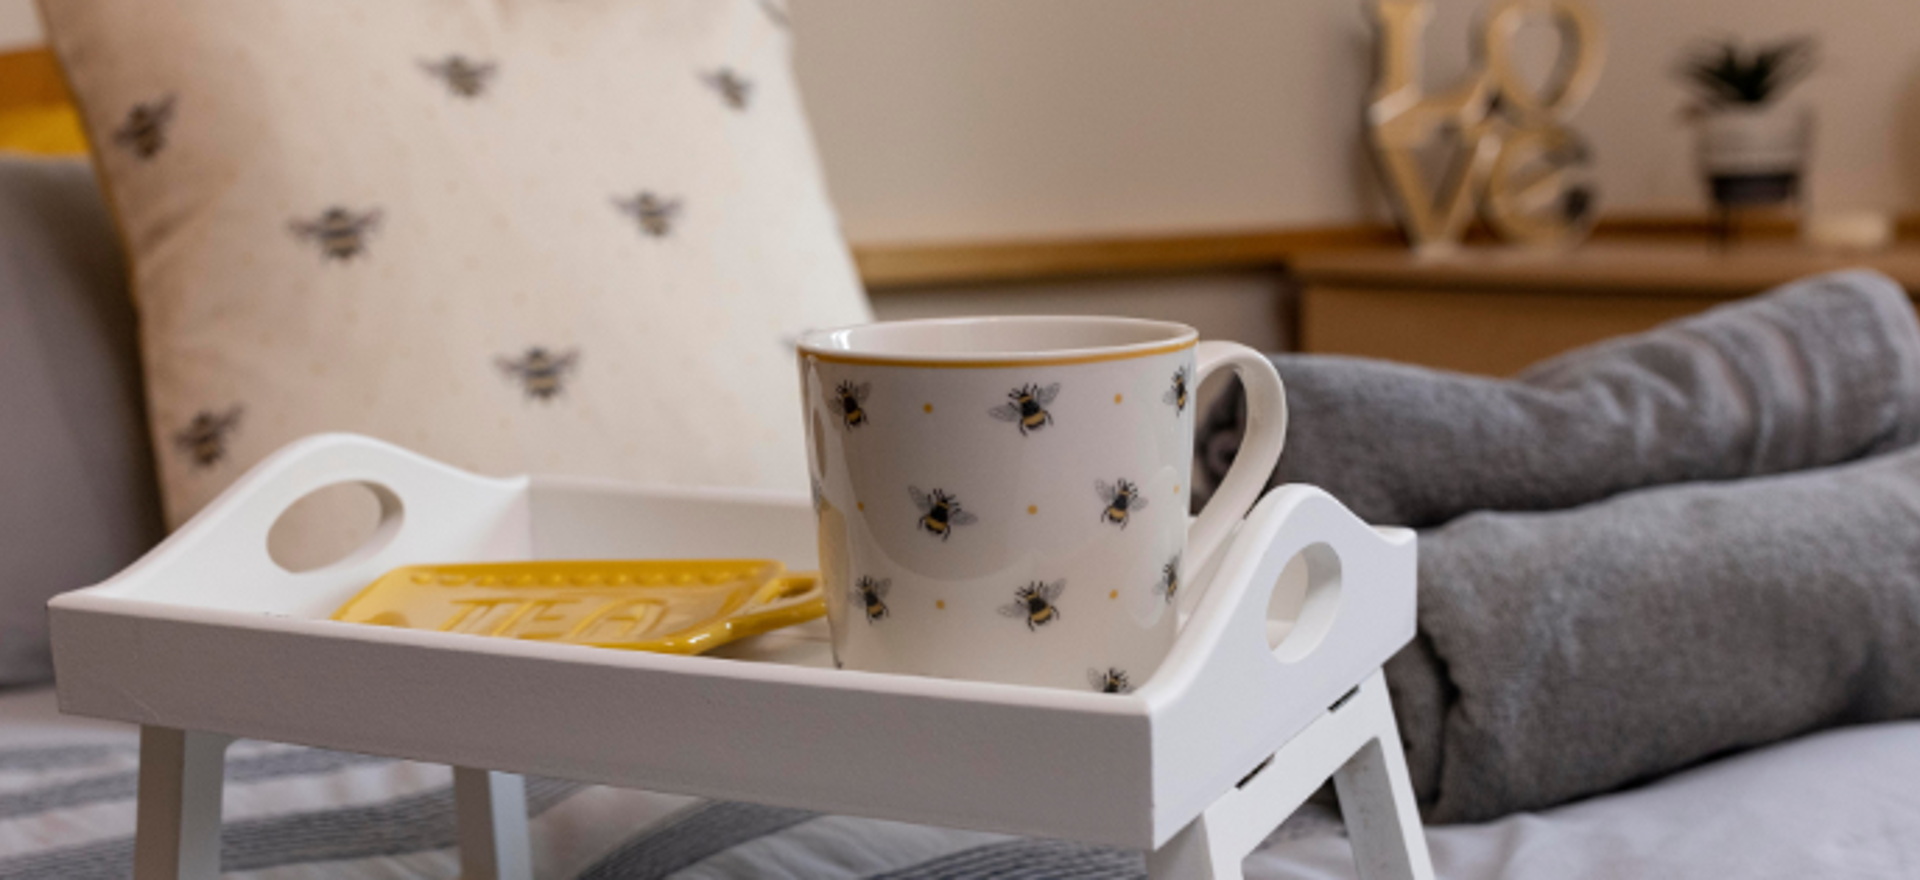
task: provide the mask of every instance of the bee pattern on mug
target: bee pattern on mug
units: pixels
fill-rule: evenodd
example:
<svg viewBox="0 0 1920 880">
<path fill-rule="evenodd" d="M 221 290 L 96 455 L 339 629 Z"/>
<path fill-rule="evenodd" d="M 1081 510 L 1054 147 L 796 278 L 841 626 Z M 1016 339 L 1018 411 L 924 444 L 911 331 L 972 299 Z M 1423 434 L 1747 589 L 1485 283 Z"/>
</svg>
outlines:
<svg viewBox="0 0 1920 880">
<path fill-rule="evenodd" d="M 366 252 L 367 242 L 381 222 L 382 213 L 378 208 L 357 214 L 344 207 L 332 206 L 313 220 L 293 220 L 288 227 L 297 237 L 318 243 L 324 259 L 347 262 Z"/>
<path fill-rule="evenodd" d="M 1052 423 L 1052 416 L 1046 408 L 1057 396 L 1061 387 L 1058 382 L 1043 388 L 1033 384 L 1024 385 L 1008 393 L 1009 401 L 989 410 L 989 414 L 998 420 L 1015 423 L 1023 436 Z"/>
<path fill-rule="evenodd" d="M 222 414 L 204 410 L 196 414 L 189 424 L 174 434 L 175 446 L 186 454 L 196 469 L 211 468 L 224 460 L 227 454 L 227 442 L 237 427 L 243 413 L 243 407 L 236 404 Z"/>
<path fill-rule="evenodd" d="M 1087 671 L 1087 680 L 1094 690 L 1101 693 L 1118 694 L 1132 693 L 1133 687 L 1125 671 L 1117 668 L 1109 668 L 1105 670 L 1090 667 Z"/>
<path fill-rule="evenodd" d="M 682 207 L 680 200 L 661 197 L 650 191 L 642 191 L 630 199 L 615 198 L 614 203 L 623 212 L 633 217 L 646 235 L 657 238 L 665 237 L 670 234 Z"/>
<path fill-rule="evenodd" d="M 827 400 L 827 407 L 841 422 L 848 430 L 867 424 L 868 416 L 862 405 L 871 392 L 871 383 L 854 384 L 850 381 L 843 381 L 837 387 L 834 394 Z"/>
<path fill-rule="evenodd" d="M 170 94 L 151 101 L 136 103 L 129 111 L 125 120 L 113 133 L 113 141 L 130 150 L 141 159 L 151 159 L 165 147 L 167 132 L 174 116 L 175 97 Z"/>
<path fill-rule="evenodd" d="M 1066 585 L 1066 581 L 1062 579 L 1047 583 L 1035 581 L 1016 590 L 1014 601 L 998 607 L 998 612 L 1003 616 L 1015 618 L 1025 618 L 1026 624 L 1031 631 L 1060 619 L 1062 614 L 1056 604 Z"/>
<path fill-rule="evenodd" d="M 1180 587 L 1179 574 L 1181 555 L 1177 554 L 1163 567 L 1161 577 L 1154 589 L 1155 594 L 1169 604 L 1175 601 Z"/>
<path fill-rule="evenodd" d="M 702 75 L 702 80 L 720 94 L 727 106 L 735 110 L 745 110 L 750 99 L 753 86 L 752 82 L 741 77 L 731 68 L 723 67 L 710 73 Z"/>
<path fill-rule="evenodd" d="M 541 346 L 532 346 L 521 358 L 513 359 L 503 356 L 496 357 L 495 363 L 505 376 L 520 383 L 527 398 L 546 403 L 563 393 L 565 378 L 577 367 L 580 352 L 572 350 L 556 354 Z"/>
<path fill-rule="evenodd" d="M 453 54 L 437 61 L 422 60 L 419 65 L 430 75 L 444 82 L 452 95 L 463 98 L 476 98 L 484 93 L 497 68 L 494 63 L 472 61 L 459 54 Z"/>
<path fill-rule="evenodd" d="M 884 601 L 890 591 L 891 583 L 890 579 L 878 579 L 862 576 L 850 590 L 851 599 L 864 607 L 865 616 L 870 624 L 890 616 L 890 611 Z"/>
<path fill-rule="evenodd" d="M 1177 415 L 1183 414 L 1189 399 L 1189 383 L 1191 376 L 1191 370 L 1187 365 L 1181 365 L 1172 377 L 1171 387 L 1163 394 L 1163 402 L 1175 406 Z"/>
<path fill-rule="evenodd" d="M 975 515 L 962 509 L 958 498 L 937 488 L 925 493 L 917 487 L 909 486 L 909 494 L 922 515 L 917 522 L 917 527 L 946 541 L 950 536 L 954 528 L 973 524 L 978 521 Z"/>
<path fill-rule="evenodd" d="M 1096 491 L 1106 505 L 1101 514 L 1102 521 L 1114 523 L 1124 529 L 1128 523 L 1131 514 L 1145 509 L 1148 505 L 1148 499 L 1141 495 L 1137 485 L 1125 479 L 1119 479 L 1112 485 L 1103 480 L 1097 480 L 1095 484 Z"/>
</svg>

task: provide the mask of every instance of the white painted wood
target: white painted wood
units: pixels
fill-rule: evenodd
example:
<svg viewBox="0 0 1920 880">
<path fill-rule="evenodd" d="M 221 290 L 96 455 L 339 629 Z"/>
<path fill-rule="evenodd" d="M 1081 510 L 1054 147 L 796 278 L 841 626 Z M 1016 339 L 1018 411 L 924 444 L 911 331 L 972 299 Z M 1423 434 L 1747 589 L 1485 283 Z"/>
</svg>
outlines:
<svg viewBox="0 0 1920 880">
<path fill-rule="evenodd" d="M 1382 674 L 1375 672 L 1337 705 L 1270 756 L 1255 773 L 1218 798 L 1196 819 L 1148 856 L 1149 876 L 1155 880 L 1198 878 L 1202 880 L 1239 880 L 1243 859 L 1330 777 L 1336 781 L 1354 850 L 1360 880 L 1432 880 L 1433 873 L 1404 764 Z"/>
<path fill-rule="evenodd" d="M 456 810 L 462 880 L 532 880 L 532 863 L 524 778 L 518 775 L 457 766 L 454 770 Z"/>
<path fill-rule="evenodd" d="M 134 860 L 134 880 L 214 880 L 220 876 L 222 804 L 225 753 L 232 739 L 221 735 L 143 725 L 141 732 Z"/>
<path fill-rule="evenodd" d="M 592 482 L 477 478 L 369 439 L 337 435 L 306 439 L 271 457 L 155 551 L 109 582 L 50 602 L 61 708 L 77 714 L 450 764 L 901 820 L 1149 849 L 1168 843 L 1282 744 L 1301 736 L 1346 691 L 1375 672 L 1413 633 L 1414 540 L 1410 531 L 1370 529 L 1319 489 L 1294 485 L 1270 492 L 1237 530 L 1194 607 L 1164 666 L 1130 696 L 835 670 L 818 626 L 730 646 L 723 657 L 667 656 L 334 623 L 323 617 L 386 568 L 409 563 L 540 557 L 771 556 L 799 569 L 813 565 L 813 514 L 807 498 L 736 492 L 652 491 Z M 383 485 L 401 510 L 382 546 L 315 572 L 292 576 L 265 559 L 265 534 L 274 516 L 306 492 L 347 478 Z M 1286 562 L 1304 551 L 1311 571 L 1308 602 L 1277 652 L 1267 645 L 1267 601 Z"/>
<path fill-rule="evenodd" d="M 1358 880 L 1432 880 L 1434 873 L 1383 675 L 1376 674 L 1356 695 L 1353 708 L 1374 734 L 1333 777 L 1354 851 Z"/>
</svg>

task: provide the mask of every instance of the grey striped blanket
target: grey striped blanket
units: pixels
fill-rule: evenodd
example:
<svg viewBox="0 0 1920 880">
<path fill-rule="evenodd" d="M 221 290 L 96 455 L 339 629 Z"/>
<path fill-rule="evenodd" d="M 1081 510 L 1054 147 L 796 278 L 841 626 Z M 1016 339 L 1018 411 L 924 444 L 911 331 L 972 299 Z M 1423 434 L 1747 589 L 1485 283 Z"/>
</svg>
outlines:
<svg viewBox="0 0 1920 880">
<path fill-rule="evenodd" d="M 1920 801 L 1911 794 L 1920 774 L 1920 722 L 1837 730 L 1677 774 L 1645 788 L 1488 824 L 1430 829 L 1437 871 L 1441 877 L 1578 880 L 1619 877 L 1920 877 Z M 1143 858 L 1135 852 L 530 778 L 527 783 L 537 878 L 716 880 L 724 878 L 1009 880 L 1142 878 Z M 229 752 L 222 861 L 228 876 L 256 880 L 418 879 L 458 877 L 451 773 L 444 767 L 268 743 L 239 742 Z M 137 739 L 128 728 L 59 717 L 49 692 L 0 692 L 0 880 L 126 878 L 130 873 L 137 764 Z M 1351 853 L 1335 814 L 1311 806 L 1274 833 L 1244 865 L 1254 880 L 1330 880 L 1353 877 Z"/>
</svg>

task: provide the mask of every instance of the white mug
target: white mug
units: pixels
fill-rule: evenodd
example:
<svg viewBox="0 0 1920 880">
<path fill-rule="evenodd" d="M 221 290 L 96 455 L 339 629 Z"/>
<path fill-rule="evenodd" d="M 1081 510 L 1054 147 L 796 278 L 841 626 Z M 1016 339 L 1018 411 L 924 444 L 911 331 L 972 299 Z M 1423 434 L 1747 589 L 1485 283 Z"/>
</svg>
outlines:
<svg viewBox="0 0 1920 880">
<path fill-rule="evenodd" d="M 810 333 L 799 347 L 822 572 L 837 663 L 846 668 L 1124 693 L 1147 679 L 1172 647 L 1186 576 L 1200 572 L 1262 493 L 1283 445 L 1287 410 L 1282 383 L 1268 359 L 1241 345 L 1200 341 L 1193 328 L 1169 322 L 1097 317 L 1001 317 L 883 323 Z M 1203 378 L 1223 366 L 1240 374 L 1249 407 L 1247 435 L 1230 473 L 1198 517 L 1188 517 L 1196 392 Z"/>
</svg>

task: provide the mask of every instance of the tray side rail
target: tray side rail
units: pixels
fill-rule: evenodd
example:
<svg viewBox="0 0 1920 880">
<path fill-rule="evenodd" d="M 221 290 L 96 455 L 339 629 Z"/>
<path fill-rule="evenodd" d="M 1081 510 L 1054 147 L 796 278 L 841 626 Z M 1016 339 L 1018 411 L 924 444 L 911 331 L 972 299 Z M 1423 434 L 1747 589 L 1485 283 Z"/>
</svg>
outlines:
<svg viewBox="0 0 1920 880">
<path fill-rule="evenodd" d="M 1371 528 L 1319 488 L 1292 484 L 1270 492 L 1245 520 L 1163 665 L 1140 691 L 1153 718 L 1154 846 L 1160 845 L 1218 801 L 1296 735 L 1324 715 L 1414 636 L 1416 545 L 1412 531 Z M 1269 645 L 1267 623 L 1273 592 L 1290 565 L 1306 567 L 1307 593 L 1297 619 L 1278 646 Z"/>
</svg>

